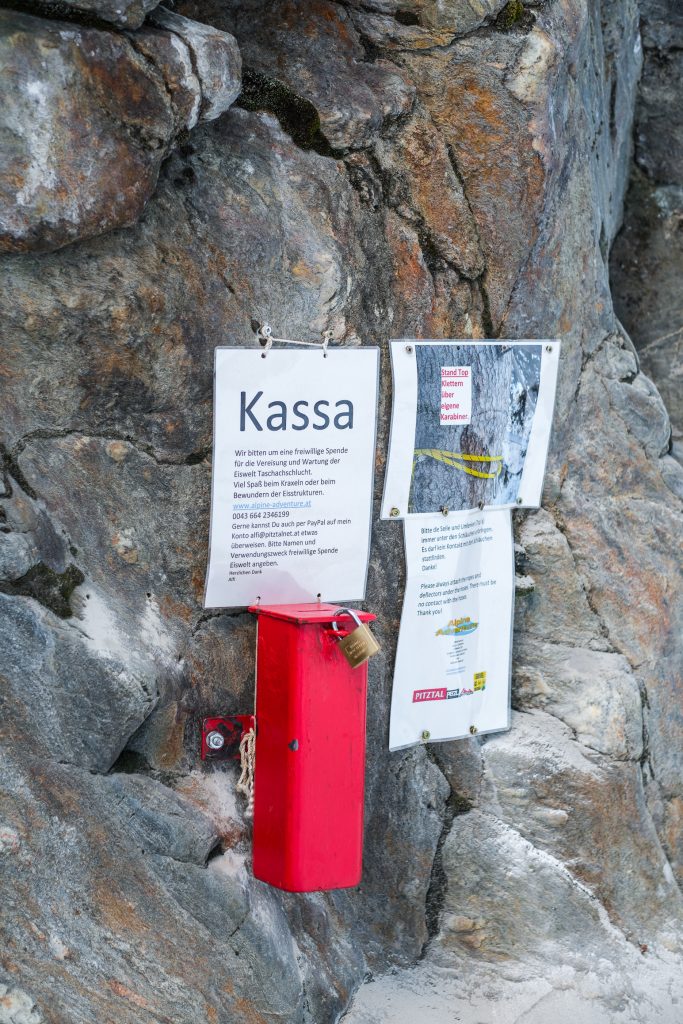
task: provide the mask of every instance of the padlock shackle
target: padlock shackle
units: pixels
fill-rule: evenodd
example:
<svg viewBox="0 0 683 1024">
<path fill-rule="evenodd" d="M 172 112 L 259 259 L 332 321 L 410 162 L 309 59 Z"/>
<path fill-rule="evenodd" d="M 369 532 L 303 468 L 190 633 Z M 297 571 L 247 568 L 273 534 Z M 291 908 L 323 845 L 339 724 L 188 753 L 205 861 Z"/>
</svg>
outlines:
<svg viewBox="0 0 683 1024">
<path fill-rule="evenodd" d="M 352 618 L 358 628 L 362 625 L 361 621 L 356 613 L 350 609 L 345 607 L 342 607 L 337 610 L 336 615 L 345 614 Z M 336 633 L 340 632 L 337 625 L 337 619 L 335 618 L 331 623 L 331 629 Z"/>
</svg>

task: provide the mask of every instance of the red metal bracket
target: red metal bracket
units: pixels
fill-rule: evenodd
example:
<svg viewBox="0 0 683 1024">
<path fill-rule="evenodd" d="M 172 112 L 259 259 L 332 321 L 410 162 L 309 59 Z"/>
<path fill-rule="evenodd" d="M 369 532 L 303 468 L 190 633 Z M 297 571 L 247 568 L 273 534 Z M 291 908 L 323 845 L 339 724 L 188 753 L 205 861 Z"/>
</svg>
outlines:
<svg viewBox="0 0 683 1024">
<path fill-rule="evenodd" d="M 202 760 L 223 761 L 240 759 L 239 747 L 242 737 L 248 732 L 255 727 L 255 715 L 236 715 L 234 716 L 214 716 L 205 718 L 202 723 L 201 754 Z"/>
</svg>

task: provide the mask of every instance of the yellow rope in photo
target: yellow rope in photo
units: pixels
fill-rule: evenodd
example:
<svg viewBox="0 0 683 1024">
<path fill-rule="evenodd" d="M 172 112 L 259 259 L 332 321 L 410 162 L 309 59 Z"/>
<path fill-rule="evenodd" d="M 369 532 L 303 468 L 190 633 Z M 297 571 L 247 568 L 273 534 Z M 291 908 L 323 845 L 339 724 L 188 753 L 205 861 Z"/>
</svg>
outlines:
<svg viewBox="0 0 683 1024">
<path fill-rule="evenodd" d="M 460 470 L 471 476 L 486 479 L 495 479 L 502 471 L 503 455 L 489 456 L 450 452 L 432 449 L 414 450 L 413 474 L 418 456 L 428 456 L 446 465 Z M 469 462 L 490 463 L 492 471 L 487 472 L 475 469 L 467 464 Z"/>
</svg>

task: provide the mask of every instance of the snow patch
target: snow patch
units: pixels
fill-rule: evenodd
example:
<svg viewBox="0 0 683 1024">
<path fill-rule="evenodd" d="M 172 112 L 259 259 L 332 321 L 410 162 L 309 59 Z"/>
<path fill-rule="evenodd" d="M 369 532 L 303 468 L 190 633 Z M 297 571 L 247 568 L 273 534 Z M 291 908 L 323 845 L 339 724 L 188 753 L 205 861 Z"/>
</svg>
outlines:
<svg viewBox="0 0 683 1024">
<path fill-rule="evenodd" d="M 36 1008 L 34 1000 L 25 992 L 21 989 L 16 987 L 10 987 L 0 982 L 0 1024 L 43 1024 L 43 1017 Z"/>
<path fill-rule="evenodd" d="M 446 969 L 428 961 L 414 968 L 382 977 L 362 986 L 344 1020 L 344 1024 L 444 1024 L 547 1024 L 548 1019 L 557 1024 L 628 1024 L 681 1024 L 680 1000 L 683 995 L 683 974 L 669 956 L 649 956 L 624 948 L 624 960 L 601 959 L 591 969 L 585 964 L 570 965 L 562 962 L 558 951 L 544 962 L 489 964 L 459 958 Z"/>
<path fill-rule="evenodd" d="M 208 870 L 224 877 L 243 882 L 245 886 L 248 880 L 247 870 L 245 860 L 245 855 L 238 853 L 233 850 L 227 850 L 222 854 L 212 859 L 208 866 Z"/>
<path fill-rule="evenodd" d="M 49 938 L 48 944 L 53 955 L 58 961 L 62 961 L 68 958 L 70 954 L 70 950 L 57 935 L 53 934 Z"/>
<path fill-rule="evenodd" d="M 162 618 L 158 604 L 155 599 L 151 597 L 148 601 L 142 616 L 141 627 L 141 638 L 143 642 L 146 640 L 150 648 L 167 661 L 167 667 L 173 667 L 176 652 L 175 639 Z"/>
<path fill-rule="evenodd" d="M 119 628 L 119 624 L 106 599 L 100 595 L 96 589 L 91 586 L 89 600 L 84 602 L 80 619 L 76 621 L 72 620 L 74 627 L 84 635 L 87 648 L 100 657 L 110 657 L 129 665 L 132 651 L 130 640 Z"/>
<path fill-rule="evenodd" d="M 56 176 L 51 163 L 52 141 L 52 115 L 49 104 L 49 93 L 46 83 L 36 80 L 26 82 L 24 89 L 26 96 L 35 103 L 34 113 L 28 124 L 18 125 L 19 134 L 26 139 L 30 155 L 30 161 L 24 175 L 24 185 L 16 194 L 16 202 L 23 207 L 30 204 L 40 189 L 50 189 L 56 185 Z"/>
<path fill-rule="evenodd" d="M 112 659 L 138 674 L 158 674 L 160 665 L 168 671 L 176 669 L 176 653 L 174 637 L 162 619 L 157 602 L 150 598 L 134 628 L 134 635 L 130 635 L 112 608 L 110 600 L 90 584 L 89 589 L 89 599 L 82 602 L 79 619 L 70 620 L 70 625 L 82 634 L 89 650 L 99 657 Z"/>
<path fill-rule="evenodd" d="M 172 47 L 175 51 L 184 69 L 183 85 L 194 97 L 192 108 L 186 122 L 186 127 L 190 129 L 196 126 L 199 119 L 201 100 L 201 83 L 194 72 L 189 48 L 176 34 L 171 32 L 169 36 Z"/>
<path fill-rule="evenodd" d="M 214 820 L 218 825 L 241 820 L 241 816 L 237 807 L 234 775 L 218 772 L 206 775 L 194 772 L 188 776 L 181 788 L 182 792 Z"/>
<path fill-rule="evenodd" d="M 13 854 L 19 851 L 21 844 L 20 838 L 16 830 L 8 826 L 0 826 L 0 857 L 4 854 Z"/>
</svg>

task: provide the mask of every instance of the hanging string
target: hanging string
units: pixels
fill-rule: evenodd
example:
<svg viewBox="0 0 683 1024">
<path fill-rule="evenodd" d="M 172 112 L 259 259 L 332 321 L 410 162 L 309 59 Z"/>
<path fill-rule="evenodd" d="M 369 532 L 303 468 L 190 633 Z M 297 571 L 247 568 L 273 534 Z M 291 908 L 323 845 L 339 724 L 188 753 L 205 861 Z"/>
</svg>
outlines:
<svg viewBox="0 0 683 1024">
<path fill-rule="evenodd" d="M 245 812 L 246 817 L 253 818 L 254 804 L 254 780 L 255 758 L 255 730 L 252 728 L 242 736 L 239 749 L 240 755 L 241 773 L 235 788 L 246 797 L 247 805 Z"/>
<path fill-rule="evenodd" d="M 322 342 L 312 342 L 300 340 L 280 338 L 273 336 L 271 326 L 267 323 L 257 325 L 254 321 L 256 335 L 259 341 L 263 343 L 264 349 L 261 356 L 265 357 L 266 353 L 270 350 L 274 342 L 317 348 L 322 349 L 324 356 L 327 357 L 327 348 L 333 337 L 333 331 L 328 329 L 323 332 L 323 338 Z"/>
</svg>

